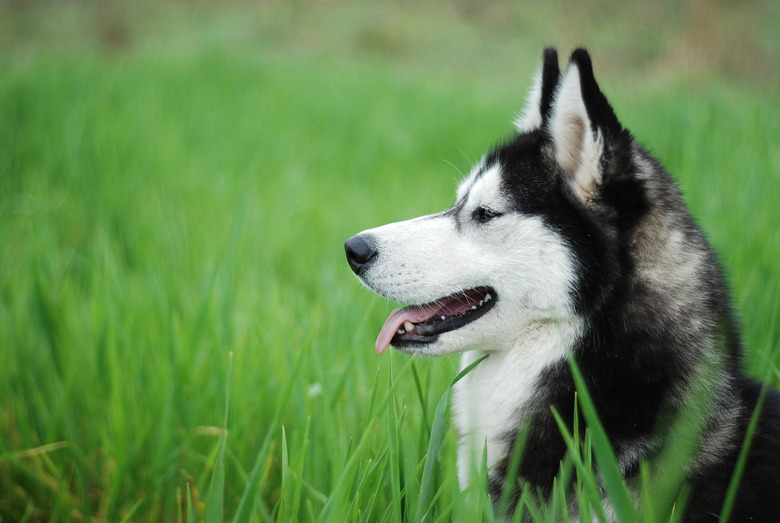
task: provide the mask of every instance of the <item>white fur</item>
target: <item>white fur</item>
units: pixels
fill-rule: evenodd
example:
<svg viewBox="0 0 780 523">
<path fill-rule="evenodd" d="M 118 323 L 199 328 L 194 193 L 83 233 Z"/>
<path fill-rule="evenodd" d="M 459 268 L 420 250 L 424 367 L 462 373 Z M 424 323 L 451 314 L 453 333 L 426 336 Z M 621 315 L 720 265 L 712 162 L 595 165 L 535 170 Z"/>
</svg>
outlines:
<svg viewBox="0 0 780 523">
<path fill-rule="evenodd" d="M 525 324 L 520 334 L 505 351 L 488 353 L 488 358 L 455 385 L 454 406 L 455 420 L 461 436 L 458 452 L 458 471 L 461 488 L 466 488 L 471 473 L 480 463 L 483 445 L 487 444 L 487 468 L 492 467 L 511 451 L 506 446 L 508 430 L 519 429 L 528 403 L 533 400 L 539 375 L 550 365 L 565 358 L 581 326 L 577 320 L 570 317 L 564 321 L 542 320 Z M 485 354 L 483 350 L 472 350 L 462 355 L 461 368 L 465 368 Z"/>
<path fill-rule="evenodd" d="M 579 70 L 575 63 L 570 63 L 559 85 L 553 105 L 549 131 L 554 143 L 556 160 L 568 176 L 575 193 L 582 201 L 587 202 L 592 199 L 596 188 L 601 181 L 601 174 L 599 164 L 603 145 L 600 133 L 593 133 L 582 96 Z"/>
<path fill-rule="evenodd" d="M 542 123 L 541 105 L 540 104 L 542 93 L 544 59 L 542 59 L 534 76 L 532 85 L 527 95 L 525 106 L 521 114 L 513 123 L 517 130 L 521 133 L 527 133 L 539 128 Z"/>
<path fill-rule="evenodd" d="M 472 169 L 468 176 L 460 183 L 456 191 L 457 202 L 465 198 L 478 176 L 486 169 L 486 159 L 484 156 Z"/>
</svg>

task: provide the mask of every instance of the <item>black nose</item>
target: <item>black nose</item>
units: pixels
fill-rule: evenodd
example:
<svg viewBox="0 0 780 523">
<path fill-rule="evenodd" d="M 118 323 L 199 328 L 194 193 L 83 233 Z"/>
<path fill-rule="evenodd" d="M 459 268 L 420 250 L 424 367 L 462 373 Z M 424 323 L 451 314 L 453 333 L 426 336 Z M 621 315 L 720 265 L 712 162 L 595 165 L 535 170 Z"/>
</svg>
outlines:
<svg viewBox="0 0 780 523">
<path fill-rule="evenodd" d="M 378 253 L 375 247 L 363 237 L 356 235 L 345 242 L 345 249 L 348 262 L 354 273 L 359 275 L 369 263 Z"/>
</svg>

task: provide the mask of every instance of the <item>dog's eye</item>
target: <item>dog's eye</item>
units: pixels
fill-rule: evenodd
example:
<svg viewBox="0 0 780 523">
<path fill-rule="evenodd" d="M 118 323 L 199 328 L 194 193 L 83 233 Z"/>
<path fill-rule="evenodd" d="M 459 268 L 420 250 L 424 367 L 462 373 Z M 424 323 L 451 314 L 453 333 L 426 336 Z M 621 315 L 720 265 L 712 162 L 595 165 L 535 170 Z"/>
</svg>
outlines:
<svg viewBox="0 0 780 523">
<path fill-rule="evenodd" d="M 479 207 L 473 211 L 473 219 L 479 223 L 485 223 L 501 215 L 501 213 L 485 207 Z"/>
</svg>

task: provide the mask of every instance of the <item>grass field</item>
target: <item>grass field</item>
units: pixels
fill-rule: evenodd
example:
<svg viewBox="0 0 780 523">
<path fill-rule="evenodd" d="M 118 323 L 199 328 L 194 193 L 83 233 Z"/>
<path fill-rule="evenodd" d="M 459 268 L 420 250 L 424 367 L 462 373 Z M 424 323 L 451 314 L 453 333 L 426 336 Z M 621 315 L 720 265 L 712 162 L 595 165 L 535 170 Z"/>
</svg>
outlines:
<svg viewBox="0 0 780 523">
<path fill-rule="evenodd" d="M 343 256 L 343 240 L 364 228 L 445 208 L 452 203 L 455 184 L 491 143 L 509 134 L 541 46 L 558 35 L 541 10 L 519 30 L 500 11 L 454 12 L 434 3 L 394 10 L 339 1 L 335 13 L 308 3 L 166 5 L 151 13 L 114 3 L 67 3 L 59 7 L 23 2 L 0 6 L 0 276 L 0 515 L 3 521 L 187 521 L 194 520 L 327 521 L 486 520 L 491 517 L 483 484 L 461 495 L 456 482 L 454 431 L 435 425 L 437 404 L 458 371 L 456 359 L 419 360 L 392 353 L 378 358 L 371 347 L 391 304 L 373 297 L 355 282 Z M 755 40 L 727 53 L 704 54 L 713 36 L 662 10 L 651 21 L 671 32 L 633 35 L 629 28 L 604 32 L 592 12 L 569 12 L 566 24 L 581 16 L 590 25 L 560 37 L 562 47 L 593 39 L 596 72 L 622 119 L 679 179 L 691 208 L 720 253 L 733 287 L 734 304 L 743 319 L 750 372 L 780 385 L 780 210 L 780 106 L 775 73 L 746 58 L 776 60 L 780 49 L 768 4 L 755 2 L 726 24 L 738 36 L 743 25 L 755 24 Z M 625 25 L 647 16 L 639 7 L 613 13 Z M 678 62 L 663 53 L 665 40 L 691 51 Z M 722 5 L 707 22 L 718 28 L 730 11 Z M 425 458 L 440 438 L 438 454 Z"/>
</svg>

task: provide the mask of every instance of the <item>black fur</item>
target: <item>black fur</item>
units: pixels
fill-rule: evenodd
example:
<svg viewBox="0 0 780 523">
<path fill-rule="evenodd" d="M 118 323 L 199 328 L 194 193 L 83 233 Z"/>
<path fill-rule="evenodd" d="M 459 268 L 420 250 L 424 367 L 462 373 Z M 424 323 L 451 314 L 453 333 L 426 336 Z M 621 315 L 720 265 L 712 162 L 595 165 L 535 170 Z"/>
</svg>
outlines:
<svg viewBox="0 0 780 523">
<path fill-rule="evenodd" d="M 542 76 L 542 86 L 540 102 L 540 113 L 544 121 L 549 118 L 555 93 L 555 90 L 560 77 L 560 73 L 558 65 L 558 55 L 556 49 L 549 47 L 543 51 Z"/>
</svg>

